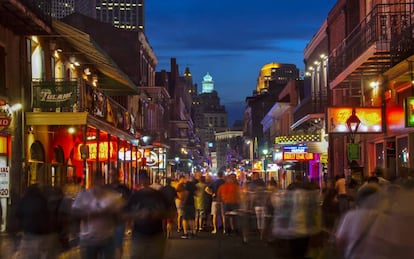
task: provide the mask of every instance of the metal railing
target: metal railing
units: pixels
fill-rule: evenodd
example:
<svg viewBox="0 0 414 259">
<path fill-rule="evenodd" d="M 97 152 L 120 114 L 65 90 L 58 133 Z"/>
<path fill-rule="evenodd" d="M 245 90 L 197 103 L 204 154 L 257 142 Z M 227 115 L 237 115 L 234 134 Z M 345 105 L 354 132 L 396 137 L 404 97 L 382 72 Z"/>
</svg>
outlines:
<svg viewBox="0 0 414 259">
<path fill-rule="evenodd" d="M 410 19 L 413 8 L 413 3 L 399 3 L 397 4 L 378 4 L 373 9 L 345 39 L 330 53 L 329 60 L 329 78 L 334 79 L 354 61 L 358 58 L 370 47 L 376 43 L 376 53 L 389 53 L 391 41 L 397 34 L 405 23 L 411 23 Z M 391 62 L 382 67 L 383 70 L 391 66 Z"/>
</svg>

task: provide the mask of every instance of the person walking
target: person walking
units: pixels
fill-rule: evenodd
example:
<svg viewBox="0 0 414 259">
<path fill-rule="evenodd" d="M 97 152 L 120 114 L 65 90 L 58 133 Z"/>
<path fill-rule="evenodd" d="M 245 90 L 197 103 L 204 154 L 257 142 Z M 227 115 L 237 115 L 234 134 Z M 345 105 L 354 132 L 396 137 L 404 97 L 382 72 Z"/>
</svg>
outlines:
<svg viewBox="0 0 414 259">
<path fill-rule="evenodd" d="M 50 199 L 54 200 L 53 205 L 38 184 L 33 184 L 28 187 L 24 195 L 18 205 L 16 213 L 16 219 L 21 223 L 23 234 L 18 248 L 15 254 L 14 258 L 19 259 L 39 258 L 52 259 L 57 258 L 60 251 L 61 244 L 57 235 L 60 231 L 58 211 L 59 203 L 63 196 L 57 195 L 51 193 Z"/>
<path fill-rule="evenodd" d="M 117 224 L 117 220 L 122 209 L 125 204 L 121 195 L 105 186 L 105 180 L 103 175 L 99 172 L 94 172 L 93 186 L 86 190 L 81 191 L 74 200 L 72 207 L 72 215 L 80 219 L 80 232 L 79 243 L 81 251 L 81 259 L 113 259 L 115 254 L 114 239 L 115 231 Z"/>
<path fill-rule="evenodd" d="M 209 194 L 206 194 L 205 189 L 207 187 L 206 183 L 205 176 L 201 176 L 199 181 L 197 182 L 196 186 L 196 190 L 194 198 L 195 204 L 196 215 L 195 216 L 195 229 L 199 231 L 203 231 L 203 228 L 205 223 L 206 217 L 205 213 L 207 205 L 206 202 L 207 202 L 207 198 L 205 197 Z"/>
<path fill-rule="evenodd" d="M 223 179 L 224 173 L 223 169 L 217 172 L 217 179 L 216 179 L 207 186 L 205 190 L 208 194 L 212 196 L 211 212 L 213 229 L 211 233 L 216 235 L 218 228 L 218 217 L 221 217 L 222 223 L 224 228 L 224 214 L 222 204 L 220 200 L 218 199 L 217 192 L 220 186 L 225 183 L 225 180 Z"/>
<path fill-rule="evenodd" d="M 224 221 L 223 228 L 223 234 L 230 234 L 236 230 L 235 220 L 235 216 L 237 216 L 236 212 L 239 208 L 241 194 L 239 185 L 237 179 L 236 174 L 232 173 L 226 177 L 226 182 L 219 187 L 217 193 L 218 199 L 222 202 L 223 206 L 224 216 L 223 223 Z"/>
<path fill-rule="evenodd" d="M 185 189 L 183 203 L 183 235 L 180 237 L 184 239 L 193 238 L 194 238 L 196 234 L 195 226 L 194 221 L 195 223 L 195 203 L 194 196 L 195 196 L 197 180 L 194 178 L 186 181 L 185 185 Z"/>
<path fill-rule="evenodd" d="M 170 177 L 166 179 L 166 184 L 161 190 L 161 192 L 164 196 L 168 202 L 169 206 L 170 214 L 169 212 L 169 217 L 165 219 L 164 225 L 166 238 L 171 238 L 172 236 L 172 230 L 174 218 L 176 218 L 177 210 L 175 201 L 177 198 L 177 192 L 176 190 L 171 184 L 172 181 Z"/>
<path fill-rule="evenodd" d="M 177 213 L 177 233 L 180 233 L 183 229 L 182 224 L 184 201 L 186 192 L 185 188 L 186 178 L 184 175 L 180 175 L 176 186 L 177 198 L 175 202 L 176 203 Z"/>
<path fill-rule="evenodd" d="M 131 189 L 127 185 L 120 182 L 120 174 L 116 168 L 112 167 L 109 171 L 109 176 L 110 182 L 107 186 L 109 189 L 114 191 L 119 194 L 122 198 L 122 203 L 126 204 L 131 194 Z M 114 235 L 114 239 L 115 259 L 121 259 L 123 255 L 123 245 L 125 234 L 127 223 L 124 219 L 122 211 L 123 213 L 124 207 L 121 212 L 116 219 L 116 225 Z"/>
<path fill-rule="evenodd" d="M 145 173 L 140 173 L 140 185 L 139 189 L 132 193 L 126 207 L 126 218 L 132 221 L 132 236 L 130 248 L 131 259 L 162 259 L 164 255 L 166 244 L 166 239 L 164 236 L 163 225 L 163 221 L 172 216 L 168 214 L 170 211 L 168 201 L 160 191 L 154 189 L 149 186 L 149 176 Z"/>
<path fill-rule="evenodd" d="M 342 175 L 336 175 L 335 178 L 336 179 L 335 184 L 335 189 L 337 193 L 337 197 L 339 209 L 340 214 L 342 215 L 347 211 L 349 207 L 348 194 L 347 195 L 346 180 L 344 174 L 340 174 Z"/>
</svg>

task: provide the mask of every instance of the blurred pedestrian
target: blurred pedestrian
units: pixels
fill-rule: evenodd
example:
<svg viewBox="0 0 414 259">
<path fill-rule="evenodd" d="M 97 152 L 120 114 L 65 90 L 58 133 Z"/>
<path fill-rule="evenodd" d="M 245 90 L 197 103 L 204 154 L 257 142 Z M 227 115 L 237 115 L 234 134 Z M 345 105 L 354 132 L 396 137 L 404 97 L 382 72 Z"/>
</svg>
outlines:
<svg viewBox="0 0 414 259">
<path fill-rule="evenodd" d="M 184 205 L 184 201 L 186 193 L 185 187 L 186 179 L 184 175 L 180 175 L 178 179 L 178 182 L 176 186 L 177 197 L 175 203 L 176 201 L 177 215 L 177 231 L 178 233 L 182 231 L 183 230 L 182 223 L 183 215 L 184 211 L 183 209 Z"/>
<path fill-rule="evenodd" d="M 197 179 L 193 178 L 191 179 L 187 179 L 186 183 L 185 184 L 184 198 L 182 202 L 183 202 L 183 216 L 182 220 L 183 230 L 183 234 L 180 238 L 186 239 L 190 238 L 194 238 L 196 234 L 195 225 L 195 212 L 196 214 L 195 205 L 195 200 L 194 198 L 196 190 Z"/>
<path fill-rule="evenodd" d="M 321 234 L 321 216 L 319 194 L 319 190 L 308 184 L 301 182 L 297 182 L 286 190 L 280 190 L 273 193 L 271 198 L 272 204 L 274 208 L 272 230 L 274 251 L 276 258 L 304 258 L 308 252 L 309 243 L 311 239 L 315 238 Z"/>
<path fill-rule="evenodd" d="M 345 176 L 344 174 L 340 174 L 335 176 L 336 181 L 335 182 L 335 189 L 337 193 L 337 198 L 339 209 L 340 214 L 343 215 L 349 208 L 349 203 L 346 185 L 346 181 Z"/>
<path fill-rule="evenodd" d="M 23 235 L 15 257 L 16 259 L 33 258 L 44 258 L 49 259 L 56 258 L 61 251 L 61 245 L 59 237 L 61 229 L 61 223 L 59 215 L 59 207 L 63 194 L 48 188 L 47 194 L 42 190 L 38 184 L 33 184 L 28 187 L 22 199 L 18 205 L 16 217 L 21 223 L 23 230 Z"/>
<path fill-rule="evenodd" d="M 225 183 L 221 185 L 218 189 L 217 193 L 218 199 L 222 202 L 223 206 L 224 213 L 223 226 L 223 233 L 226 234 L 234 233 L 236 230 L 236 222 L 237 210 L 239 209 L 240 205 L 241 194 L 239 185 L 237 179 L 236 174 L 232 173 L 226 177 Z"/>
<path fill-rule="evenodd" d="M 265 225 L 265 221 L 266 223 L 265 217 L 267 213 L 268 194 L 265 182 L 260 178 L 260 174 L 257 172 L 253 172 L 251 181 L 247 183 L 249 198 L 250 208 L 255 212 L 256 218 L 256 227 L 259 233 L 260 240 L 264 238 L 265 230 L 266 226 Z"/>
<path fill-rule="evenodd" d="M 123 197 L 116 192 L 105 186 L 105 180 L 103 176 L 100 172 L 95 172 L 93 175 L 93 184 L 89 189 L 81 191 L 74 200 L 72 207 L 73 216 L 80 219 L 80 232 L 79 243 L 81 251 L 81 258 L 86 259 L 95 259 L 100 258 L 110 259 L 114 258 L 115 252 L 114 239 L 115 231 L 118 221 L 119 214 L 124 206 Z"/>
<path fill-rule="evenodd" d="M 133 192 L 128 202 L 126 210 L 127 212 L 127 218 L 132 221 L 132 236 L 130 248 L 131 250 L 131 259 L 162 259 L 165 251 L 166 241 L 163 230 L 163 221 L 171 216 L 168 202 L 161 192 L 149 187 L 149 177 L 144 173 L 140 173 L 140 181 L 141 185 L 138 190 Z"/>
<path fill-rule="evenodd" d="M 115 259 L 121 259 L 123 255 L 123 246 L 126 229 L 127 223 L 125 220 L 123 213 L 125 208 L 124 206 L 119 213 L 115 215 L 116 217 L 116 226 L 114 232 L 114 239 Z M 114 191 L 119 194 L 122 198 L 122 203 L 126 205 L 127 201 L 128 201 L 131 194 L 130 188 L 125 184 L 120 182 L 120 173 L 115 167 L 111 167 L 108 173 L 109 179 L 109 183 L 107 186 L 109 189 Z"/>
<path fill-rule="evenodd" d="M 199 231 L 202 231 L 205 223 L 206 217 L 206 213 L 205 215 L 207 204 L 207 197 L 205 196 L 209 195 L 204 191 L 207 186 L 205 178 L 205 176 L 201 176 L 199 181 L 196 184 L 196 189 L 194 198 L 196 215 L 195 216 L 195 229 Z"/>
<path fill-rule="evenodd" d="M 172 231 L 174 219 L 177 217 L 177 210 L 175 201 L 177 198 L 177 193 L 176 189 L 172 186 L 172 182 L 171 178 L 168 177 L 166 180 L 166 185 L 161 189 L 161 193 L 163 194 L 166 199 L 168 203 L 170 212 L 168 216 L 165 220 L 164 225 L 166 238 L 171 238 L 172 236 Z"/>
<path fill-rule="evenodd" d="M 224 170 L 219 170 L 217 174 L 217 178 L 208 185 L 205 190 L 212 198 L 211 210 L 212 218 L 212 223 L 213 227 L 212 234 L 216 234 L 218 229 L 219 222 L 218 219 L 221 218 L 223 227 L 224 227 L 224 213 L 222 205 L 222 202 L 218 199 L 217 192 L 220 186 L 226 182 L 223 178 L 224 174 Z"/>
</svg>

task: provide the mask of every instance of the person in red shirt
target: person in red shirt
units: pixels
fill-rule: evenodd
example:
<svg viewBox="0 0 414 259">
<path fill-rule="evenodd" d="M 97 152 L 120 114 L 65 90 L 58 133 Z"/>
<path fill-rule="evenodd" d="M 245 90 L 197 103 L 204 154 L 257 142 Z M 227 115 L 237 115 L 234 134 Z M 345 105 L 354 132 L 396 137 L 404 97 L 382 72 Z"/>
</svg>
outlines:
<svg viewBox="0 0 414 259">
<path fill-rule="evenodd" d="M 240 188 L 238 184 L 237 178 L 235 174 L 231 174 L 226 177 L 226 182 L 220 186 L 217 192 L 218 199 L 223 203 L 223 207 L 225 216 L 224 221 L 227 223 L 223 226 L 228 229 L 223 229 L 223 233 L 230 233 L 235 231 L 235 219 L 233 214 L 239 208 L 240 200 Z"/>
</svg>

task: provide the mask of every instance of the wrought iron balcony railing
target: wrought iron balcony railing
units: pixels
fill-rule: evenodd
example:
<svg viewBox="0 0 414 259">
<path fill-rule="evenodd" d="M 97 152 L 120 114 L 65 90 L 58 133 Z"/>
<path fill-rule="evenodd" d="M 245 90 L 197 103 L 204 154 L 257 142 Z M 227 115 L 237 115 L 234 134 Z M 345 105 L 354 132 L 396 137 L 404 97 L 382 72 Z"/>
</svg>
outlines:
<svg viewBox="0 0 414 259">
<path fill-rule="evenodd" d="M 372 72 L 373 66 L 383 71 L 391 66 L 390 55 L 390 45 L 391 41 L 400 32 L 404 24 L 411 23 L 411 14 L 413 10 L 413 3 L 399 3 L 395 4 L 378 4 L 373 9 L 346 38 L 345 40 L 330 53 L 329 62 L 329 77 L 333 80 L 343 71 L 348 67 L 366 51 L 375 44 L 375 55 L 378 57 L 369 57 L 373 59 L 368 67 Z"/>
</svg>

